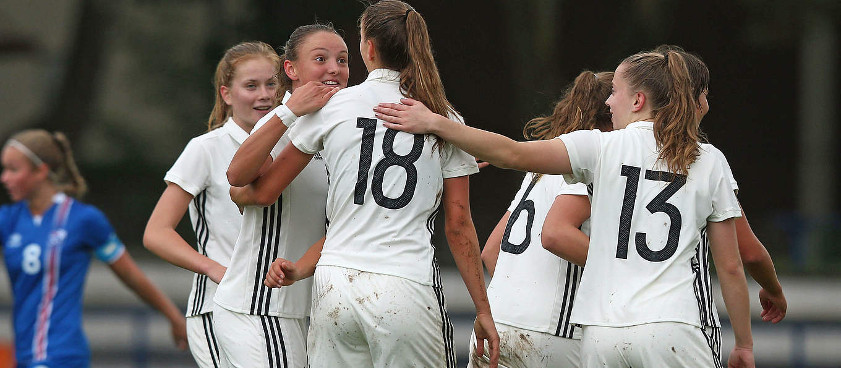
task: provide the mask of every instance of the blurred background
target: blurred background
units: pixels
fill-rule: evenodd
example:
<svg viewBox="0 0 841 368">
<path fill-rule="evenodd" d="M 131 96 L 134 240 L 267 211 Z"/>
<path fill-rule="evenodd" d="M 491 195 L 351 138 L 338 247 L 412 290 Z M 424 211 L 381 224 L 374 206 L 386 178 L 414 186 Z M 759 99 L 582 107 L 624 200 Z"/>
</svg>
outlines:
<svg viewBox="0 0 841 368">
<path fill-rule="evenodd" d="M 700 55 L 711 69 L 710 111 L 702 125 L 710 140 L 727 155 L 740 187 L 740 199 L 755 231 L 772 255 L 789 301 L 789 317 L 777 326 L 755 321 L 757 362 L 766 367 L 841 367 L 841 195 L 841 147 L 839 140 L 841 0 L 644 0 L 632 1 L 495 0 L 427 1 L 409 2 L 426 18 L 447 95 L 469 124 L 520 140 L 523 123 L 534 116 L 548 114 L 568 83 L 583 70 L 613 70 L 625 56 L 663 44 L 675 44 Z M 297 0 L 73 0 L 51 1 L 3 0 L 0 4 L 0 140 L 16 131 L 34 127 L 64 131 L 72 142 L 81 169 L 91 188 L 85 200 L 103 209 L 141 266 L 183 307 L 189 287 L 189 274 L 156 258 L 141 246 L 144 224 L 165 186 L 162 178 L 189 139 L 204 132 L 213 101 L 212 74 L 225 49 L 244 40 L 261 40 L 279 48 L 295 27 L 316 21 L 333 23 L 350 47 L 351 86 L 362 82 L 367 74 L 359 56 L 357 19 L 366 5 L 356 0 L 321 2 Z M 106 271 L 94 267 L 88 286 L 86 320 L 96 367 L 190 366 L 189 355 L 171 350 L 162 321 L 128 293 L 110 294 L 119 282 Z M 481 244 L 500 218 L 521 182 L 523 173 L 489 167 L 471 178 L 472 209 Z M 471 308 L 457 275 L 448 291 L 452 311 L 468 334 Z M 2 282 L 0 296 L 0 344 L 11 342 L 9 282 Z M 455 268 L 442 236 L 436 236 L 439 262 Z M 187 218 L 180 227 L 186 238 L 193 237 Z M 114 322 L 119 324 L 123 338 L 113 338 Z M 466 336 L 458 354 L 466 355 Z M 0 204 L 10 201 L 3 191 Z"/>
</svg>

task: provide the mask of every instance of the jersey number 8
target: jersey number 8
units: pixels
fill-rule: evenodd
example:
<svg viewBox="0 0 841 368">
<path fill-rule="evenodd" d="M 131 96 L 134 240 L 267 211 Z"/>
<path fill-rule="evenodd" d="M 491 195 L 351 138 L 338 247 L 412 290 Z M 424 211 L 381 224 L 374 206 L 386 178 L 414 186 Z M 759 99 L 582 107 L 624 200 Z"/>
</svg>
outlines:
<svg viewBox="0 0 841 368">
<path fill-rule="evenodd" d="M 394 142 L 398 131 L 389 129 L 385 133 L 382 146 L 383 157 L 375 166 L 371 185 L 372 195 L 376 203 L 382 207 L 392 209 L 399 209 L 404 207 L 412 200 L 418 179 L 417 169 L 414 165 L 422 153 L 424 141 L 423 135 L 415 135 L 411 151 L 405 155 L 399 155 L 394 152 Z M 368 183 L 368 177 L 373 158 L 374 139 L 377 123 L 376 119 L 358 117 L 357 122 L 357 127 L 363 129 L 357 181 L 354 193 L 354 204 L 363 205 Z M 384 193 L 383 183 L 385 174 L 388 168 L 397 165 L 406 171 L 406 181 L 401 195 L 396 198 L 389 198 Z"/>
</svg>

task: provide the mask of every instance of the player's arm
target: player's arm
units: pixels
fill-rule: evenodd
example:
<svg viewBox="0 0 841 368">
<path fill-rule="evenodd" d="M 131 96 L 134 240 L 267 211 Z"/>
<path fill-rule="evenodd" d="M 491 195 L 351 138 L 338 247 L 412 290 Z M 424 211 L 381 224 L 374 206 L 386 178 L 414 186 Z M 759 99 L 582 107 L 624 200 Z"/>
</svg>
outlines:
<svg viewBox="0 0 841 368">
<path fill-rule="evenodd" d="M 324 106 L 339 89 L 338 87 L 329 87 L 319 82 L 311 81 L 295 90 L 288 101 L 271 112 L 272 116 L 266 123 L 247 138 L 236 152 L 230 164 L 226 174 L 230 184 L 236 187 L 246 186 L 258 177 L 260 168 L 270 157 L 271 151 L 291 124 L 299 117 L 318 110 Z"/>
<path fill-rule="evenodd" d="M 265 279 L 264 284 L 269 287 L 279 288 L 279 287 L 292 285 L 295 282 L 313 276 L 316 266 L 321 254 L 326 237 L 322 237 L 319 241 L 313 244 L 298 261 L 294 262 L 281 258 L 277 258 L 270 267 Z"/>
<path fill-rule="evenodd" d="M 175 228 L 186 212 L 193 196 L 174 183 L 168 183 L 167 187 L 161 196 L 147 223 L 143 238 L 143 243 L 146 248 L 170 263 L 196 273 L 206 275 L 214 282 L 218 284 L 224 275 L 226 268 L 217 262 L 199 253 L 176 232 Z"/>
<path fill-rule="evenodd" d="M 582 267 L 585 265 L 589 246 L 589 237 L 580 230 L 581 225 L 590 217 L 590 201 L 586 195 L 578 195 L 565 194 L 557 196 L 544 221 L 541 236 L 541 242 L 544 248 L 556 255 Z"/>
<path fill-rule="evenodd" d="M 732 366 L 753 366 L 752 340 L 748 293 L 744 271 L 739 255 L 735 225 L 735 220 L 731 218 L 720 222 L 708 222 L 707 233 L 711 242 L 711 249 L 725 304 L 731 323 L 735 338 L 735 349 L 731 352 L 729 362 L 735 364 Z"/>
<path fill-rule="evenodd" d="M 491 367 L 497 367 L 499 356 L 499 337 L 492 318 L 484 281 L 484 274 L 482 270 L 478 240 L 470 211 L 469 194 L 469 177 L 444 178 L 444 188 L 442 202 L 445 215 L 445 233 L 450 249 L 460 273 L 477 311 L 477 316 L 474 325 L 474 330 L 477 340 L 477 354 L 481 356 L 484 352 L 484 343 L 486 339 L 490 347 Z"/>
<path fill-rule="evenodd" d="M 275 202 L 279 196 L 312 159 L 313 155 L 302 152 L 290 143 L 284 149 L 271 164 L 266 172 L 261 175 L 253 182 L 242 188 L 232 188 L 230 192 L 232 200 L 240 207 L 252 205 L 268 206 Z"/>
<path fill-rule="evenodd" d="M 137 265 L 127 251 L 124 251 L 118 259 L 109 265 L 111 269 L 126 286 L 130 288 L 133 292 L 145 302 L 163 314 L 170 322 L 172 335 L 177 347 L 182 350 L 187 347 L 186 322 L 182 313 L 168 297 L 148 279 L 141 269 Z"/>
<path fill-rule="evenodd" d="M 522 142 L 518 142 L 499 134 L 470 127 L 432 112 L 419 101 L 403 98 L 402 104 L 382 103 L 374 108 L 377 118 L 384 121 L 384 126 L 393 129 L 418 134 L 434 134 L 468 153 L 497 167 L 552 174 L 571 174 L 571 167 L 568 153 L 565 144 L 559 139 Z"/>
<path fill-rule="evenodd" d="M 487 239 L 481 254 L 481 259 L 489 273 L 491 277 L 494 275 L 496 264 L 500 253 L 501 243 L 508 220 L 510 217 L 510 211 L 506 211 Z"/>
<path fill-rule="evenodd" d="M 767 322 L 777 323 L 785 317 L 787 308 L 787 302 L 777 276 L 773 262 L 767 250 L 753 232 L 747 219 L 743 208 L 742 217 L 736 218 L 735 223 L 737 233 L 740 255 L 745 268 L 751 276 L 762 288 L 760 292 L 760 302 L 763 308 L 762 319 Z"/>
</svg>

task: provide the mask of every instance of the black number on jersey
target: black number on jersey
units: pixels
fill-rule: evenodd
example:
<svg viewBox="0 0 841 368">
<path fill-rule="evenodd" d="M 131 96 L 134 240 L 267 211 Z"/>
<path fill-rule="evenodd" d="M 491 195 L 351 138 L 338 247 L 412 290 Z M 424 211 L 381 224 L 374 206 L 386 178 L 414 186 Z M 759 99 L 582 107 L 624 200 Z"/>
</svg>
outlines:
<svg viewBox="0 0 841 368">
<path fill-rule="evenodd" d="M 520 201 L 511 214 L 507 223 L 501 243 L 501 250 L 513 254 L 521 254 L 527 249 L 531 242 L 531 233 L 535 216 L 535 208 L 532 200 L 527 199 L 530 192 L 536 184 L 537 180 L 532 180 L 523 195 Z M 527 215 L 525 233 L 525 239 L 519 244 L 513 244 L 509 241 L 511 231 L 514 225 L 524 210 Z"/>
<path fill-rule="evenodd" d="M 417 169 L 414 165 L 421 155 L 423 149 L 424 135 L 414 135 L 414 141 L 411 151 L 405 155 L 399 155 L 394 152 L 394 141 L 398 131 L 389 129 L 385 133 L 383 140 L 382 150 L 384 157 L 375 165 L 372 181 L 372 195 L 376 203 L 383 207 L 391 209 L 398 209 L 406 206 L 412 200 L 417 184 Z M 354 194 L 354 204 L 363 205 L 368 182 L 368 173 L 372 164 L 374 140 L 377 119 L 359 117 L 357 121 L 357 127 L 363 129 L 357 181 Z M 396 198 L 388 198 L 383 191 L 383 183 L 385 174 L 388 168 L 394 166 L 401 166 L 406 172 L 406 181 L 402 194 Z"/>
<path fill-rule="evenodd" d="M 641 232 L 635 233 L 635 242 L 637 251 L 643 259 L 653 262 L 659 262 L 669 259 L 677 250 L 682 219 L 679 209 L 666 201 L 672 196 L 686 183 L 686 176 L 668 172 L 645 170 L 645 180 L 670 182 L 645 208 L 652 214 L 662 212 L 668 215 L 670 219 L 670 224 L 668 236 L 665 247 L 657 252 L 648 247 L 646 234 Z M 628 246 L 630 235 L 631 222 L 633 215 L 641 168 L 632 166 L 622 165 L 621 175 L 626 177 L 626 185 L 620 219 L 616 257 L 627 260 Z"/>
</svg>

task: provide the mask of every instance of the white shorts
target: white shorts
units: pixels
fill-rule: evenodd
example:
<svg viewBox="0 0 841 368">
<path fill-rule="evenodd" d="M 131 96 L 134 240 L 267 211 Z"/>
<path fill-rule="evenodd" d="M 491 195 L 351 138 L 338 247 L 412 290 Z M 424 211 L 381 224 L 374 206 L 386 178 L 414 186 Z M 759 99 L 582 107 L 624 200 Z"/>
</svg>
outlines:
<svg viewBox="0 0 841 368">
<path fill-rule="evenodd" d="M 452 326 L 447 315 L 442 290 L 433 286 L 423 285 L 404 278 L 332 266 L 318 266 L 314 276 L 313 300 L 308 345 L 311 368 L 338 367 L 352 367 L 356 368 L 373 367 L 455 367 L 455 355 L 452 336 Z"/>
<path fill-rule="evenodd" d="M 220 362 L 224 359 L 219 356 L 221 352 L 217 341 L 217 337 L 213 327 L 213 313 L 211 312 L 185 318 L 188 342 L 191 353 L 199 368 L 217 368 L 221 367 Z"/>
<path fill-rule="evenodd" d="M 244 314 L 230 311 L 216 304 L 214 308 L 214 322 L 220 349 L 225 360 L 223 367 L 238 368 L 268 368 L 307 367 L 307 360 L 305 343 L 306 339 L 306 319 L 295 319 L 270 316 L 263 316 Z"/>
<path fill-rule="evenodd" d="M 706 368 L 719 367 L 721 363 L 714 360 L 715 355 L 702 329 L 688 324 L 675 322 L 657 322 L 625 327 L 584 326 L 582 340 L 582 367 L 701 367 Z"/>
<path fill-rule="evenodd" d="M 581 351 L 581 340 L 566 338 L 547 333 L 523 329 L 500 323 L 495 323 L 500 339 L 500 351 L 499 366 L 509 368 L 546 367 L 569 368 L 576 368 L 580 366 Z M 474 332 L 471 336 L 468 368 L 487 368 L 490 362 L 489 347 L 486 341 L 483 356 L 477 356 L 475 352 L 477 342 Z"/>
</svg>

